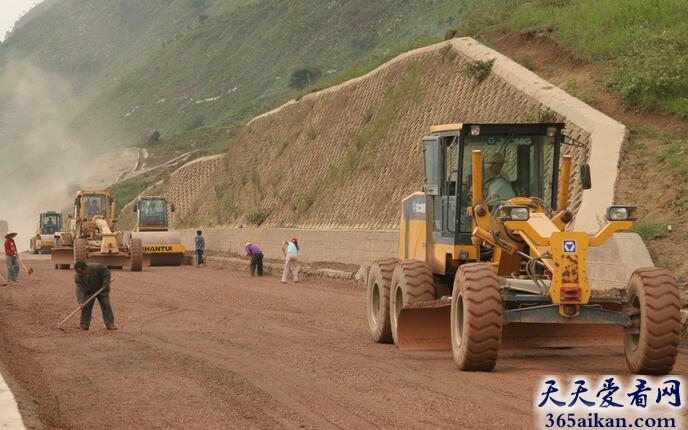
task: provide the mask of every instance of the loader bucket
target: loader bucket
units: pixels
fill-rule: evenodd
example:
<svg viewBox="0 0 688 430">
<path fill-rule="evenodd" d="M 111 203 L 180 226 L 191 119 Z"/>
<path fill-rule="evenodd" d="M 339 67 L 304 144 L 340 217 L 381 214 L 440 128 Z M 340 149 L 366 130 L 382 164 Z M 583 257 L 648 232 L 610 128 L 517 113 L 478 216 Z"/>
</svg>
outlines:
<svg viewBox="0 0 688 430">
<path fill-rule="evenodd" d="M 451 300 L 437 300 L 439 301 L 421 302 L 402 308 L 397 318 L 397 347 L 402 350 L 446 350 L 451 349 L 450 315 L 451 305 Z"/>
<path fill-rule="evenodd" d="M 74 252 L 73 248 L 69 247 L 56 247 L 51 249 L 51 264 L 58 265 L 70 265 L 74 264 Z"/>
</svg>

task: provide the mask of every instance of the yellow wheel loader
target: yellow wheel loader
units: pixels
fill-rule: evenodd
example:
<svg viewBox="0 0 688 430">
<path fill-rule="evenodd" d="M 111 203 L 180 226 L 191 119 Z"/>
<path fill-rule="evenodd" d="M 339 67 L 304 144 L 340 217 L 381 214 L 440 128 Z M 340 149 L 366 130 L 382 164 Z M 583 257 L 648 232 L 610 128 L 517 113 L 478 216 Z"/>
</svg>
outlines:
<svg viewBox="0 0 688 430">
<path fill-rule="evenodd" d="M 143 262 L 143 252 L 141 239 L 133 239 L 125 244 L 123 232 L 114 232 L 116 220 L 116 205 L 109 193 L 105 191 L 77 191 L 74 203 L 74 214 L 69 216 L 69 228 L 67 232 L 60 232 L 55 234 L 56 244 L 51 253 L 51 261 L 57 269 L 69 269 L 70 265 L 80 261 L 101 263 L 113 268 L 129 267 L 131 271 L 141 271 Z"/>
<path fill-rule="evenodd" d="M 34 254 L 43 254 L 50 253 L 54 245 L 54 234 L 60 231 L 62 224 L 62 217 L 60 213 L 53 211 L 48 211 L 40 214 L 38 226 L 36 230 L 36 234 L 30 238 L 30 252 Z"/>
<path fill-rule="evenodd" d="M 623 345 L 629 370 L 638 374 L 669 374 L 675 362 L 680 332 L 680 304 L 676 280 L 669 271 L 651 266 L 634 270 L 626 289 L 615 297 L 594 295 L 587 275 L 587 249 L 602 245 L 614 232 L 629 229 L 634 221 L 632 206 L 609 206 L 606 224 L 595 234 L 566 230 L 574 215 L 567 209 L 572 157 L 561 154 L 564 124 L 451 124 L 432 127 L 430 135 L 423 138 L 425 169 L 424 192 L 414 193 L 402 202 L 399 258 L 381 260 L 371 266 L 367 288 L 367 314 L 371 336 L 375 342 L 394 342 L 401 350 L 451 349 L 457 369 L 491 371 L 496 365 L 499 348 L 524 348 Z M 582 188 L 590 188 L 589 166 L 581 165 Z"/>
<path fill-rule="evenodd" d="M 133 209 L 136 214 L 136 224 L 131 234 L 131 239 L 140 239 L 143 245 L 144 265 L 161 266 L 178 266 L 182 264 L 185 255 L 186 249 L 181 242 L 181 232 L 168 230 L 168 202 L 164 196 L 143 196 L 136 199 Z M 174 205 L 170 204 L 169 209 L 174 212 Z"/>
</svg>

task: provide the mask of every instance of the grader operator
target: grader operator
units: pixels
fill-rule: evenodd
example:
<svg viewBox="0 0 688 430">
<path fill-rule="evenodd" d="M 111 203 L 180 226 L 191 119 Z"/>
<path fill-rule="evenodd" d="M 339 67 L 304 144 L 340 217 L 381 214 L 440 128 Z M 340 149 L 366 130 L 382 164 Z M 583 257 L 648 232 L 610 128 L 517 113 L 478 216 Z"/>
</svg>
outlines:
<svg viewBox="0 0 688 430">
<path fill-rule="evenodd" d="M 142 240 L 144 257 L 144 265 L 161 266 L 178 266 L 182 264 L 186 250 L 181 241 L 181 233 L 177 231 L 169 231 L 168 207 L 168 203 L 164 196 L 141 196 L 136 199 L 133 209 L 136 214 L 136 223 L 130 237 Z M 174 210 L 174 204 L 169 206 L 172 213 Z"/>
<path fill-rule="evenodd" d="M 116 220 L 116 205 L 109 193 L 105 191 L 78 191 L 74 201 L 74 214 L 69 216 L 69 231 L 56 233 L 57 246 L 52 249 L 51 262 L 59 269 L 67 269 L 73 264 L 79 261 L 101 263 L 113 268 L 129 267 L 131 271 L 141 271 L 143 258 L 141 239 L 133 239 L 128 243 L 124 243 L 123 233 L 114 231 Z"/>
<path fill-rule="evenodd" d="M 565 229 L 574 216 L 567 208 L 572 157 L 561 154 L 564 124 L 454 124 L 432 127 L 430 136 L 424 137 L 425 180 L 424 193 L 414 193 L 402 202 L 399 259 L 380 260 L 371 267 L 367 291 L 367 311 L 370 333 L 375 342 L 393 342 L 401 349 L 452 349 L 456 366 L 461 370 L 492 370 L 496 364 L 500 347 L 562 347 L 623 344 L 629 371 L 639 374 L 665 374 L 671 371 L 676 359 L 680 329 L 680 304 L 676 281 L 669 271 L 654 267 L 635 269 L 625 290 L 617 298 L 594 295 L 587 276 L 587 249 L 602 245 L 614 232 L 631 228 L 634 219 L 632 206 L 609 206 L 606 223 L 595 235 Z M 581 169 L 582 188 L 590 188 L 589 170 L 585 164 Z"/>
</svg>

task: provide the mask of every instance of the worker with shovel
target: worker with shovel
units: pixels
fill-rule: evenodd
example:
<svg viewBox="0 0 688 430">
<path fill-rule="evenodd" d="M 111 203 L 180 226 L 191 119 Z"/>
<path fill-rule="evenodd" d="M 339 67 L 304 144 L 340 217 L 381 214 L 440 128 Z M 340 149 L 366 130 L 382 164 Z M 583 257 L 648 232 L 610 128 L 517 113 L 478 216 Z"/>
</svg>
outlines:
<svg viewBox="0 0 688 430">
<path fill-rule="evenodd" d="M 19 263 L 16 245 L 14 241 L 14 237 L 18 234 L 15 232 L 10 232 L 5 235 L 5 256 L 7 267 L 7 282 L 9 283 L 16 282 L 19 271 Z"/>
<path fill-rule="evenodd" d="M 96 263 L 90 264 L 81 261 L 74 264 L 76 273 L 75 277 L 76 293 L 79 304 L 83 304 L 81 311 L 81 319 L 80 328 L 83 330 L 88 330 L 90 325 L 92 311 L 94 304 L 94 300 L 83 303 L 89 298 L 97 293 L 96 298 L 100 305 L 105 325 L 108 330 L 118 330 L 114 323 L 114 317 L 109 298 L 111 277 L 110 271 L 105 265 Z"/>
</svg>

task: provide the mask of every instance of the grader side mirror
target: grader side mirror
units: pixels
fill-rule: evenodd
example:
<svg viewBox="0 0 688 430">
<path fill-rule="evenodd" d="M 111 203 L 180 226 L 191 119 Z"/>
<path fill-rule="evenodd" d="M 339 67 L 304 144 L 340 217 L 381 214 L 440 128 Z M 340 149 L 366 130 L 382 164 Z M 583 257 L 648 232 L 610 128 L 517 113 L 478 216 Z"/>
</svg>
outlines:
<svg viewBox="0 0 688 430">
<path fill-rule="evenodd" d="M 582 188 L 585 190 L 591 189 L 591 183 L 590 166 L 586 163 L 585 163 L 580 166 L 580 171 Z"/>
</svg>

